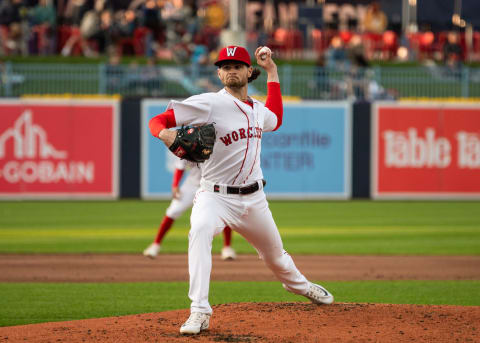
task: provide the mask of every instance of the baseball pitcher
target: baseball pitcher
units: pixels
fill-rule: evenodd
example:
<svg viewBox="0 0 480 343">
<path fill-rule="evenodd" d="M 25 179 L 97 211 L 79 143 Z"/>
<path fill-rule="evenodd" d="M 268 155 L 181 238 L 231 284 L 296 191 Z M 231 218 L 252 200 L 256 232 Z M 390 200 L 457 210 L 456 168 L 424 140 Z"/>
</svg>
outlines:
<svg viewBox="0 0 480 343">
<path fill-rule="evenodd" d="M 149 125 L 152 135 L 157 137 L 179 157 L 200 162 L 201 174 L 200 188 L 196 193 L 192 210 L 188 252 L 190 283 L 191 314 L 179 331 L 184 334 L 196 334 L 209 327 L 209 321 L 212 311 L 208 298 L 212 258 L 211 251 L 213 237 L 228 226 L 243 236 L 253 246 L 287 291 L 304 296 L 317 304 L 331 304 L 335 298 L 323 287 L 310 282 L 296 267 L 290 255 L 284 250 L 282 241 L 268 205 L 263 189 L 265 183 L 260 165 L 261 141 L 264 132 L 277 130 L 282 123 L 283 107 L 277 67 L 271 57 L 271 50 L 261 46 L 254 52 L 257 62 L 267 73 L 267 98 L 264 104 L 248 96 L 248 83 L 256 79 L 261 71 L 252 67 L 248 51 L 240 46 L 229 46 L 222 49 L 216 62 L 218 76 L 225 87 L 217 93 L 206 93 L 193 96 L 183 101 L 171 101 L 165 112 L 151 119 Z M 182 126 L 181 130 L 167 130 L 177 126 Z"/>
</svg>

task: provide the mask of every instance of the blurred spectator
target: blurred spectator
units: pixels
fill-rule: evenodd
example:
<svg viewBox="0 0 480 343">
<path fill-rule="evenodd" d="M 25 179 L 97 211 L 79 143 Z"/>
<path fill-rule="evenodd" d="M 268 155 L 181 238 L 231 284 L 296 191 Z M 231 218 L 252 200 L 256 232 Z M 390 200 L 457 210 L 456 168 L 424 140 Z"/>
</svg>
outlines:
<svg viewBox="0 0 480 343">
<path fill-rule="evenodd" d="M 361 36 L 355 33 L 350 40 L 347 47 L 347 52 L 348 58 L 352 65 L 360 68 L 364 68 L 369 66 L 369 62 L 367 60 L 365 53 L 365 48 L 363 44 Z"/>
<path fill-rule="evenodd" d="M 192 49 L 192 53 L 190 61 L 191 63 L 191 75 L 192 79 L 197 80 L 200 76 L 201 71 L 202 67 L 209 64 L 209 58 L 207 46 L 199 44 L 194 46 Z"/>
<path fill-rule="evenodd" d="M 351 84 L 349 75 L 350 63 L 342 39 L 338 36 L 334 36 L 331 41 L 329 46 L 325 53 L 325 59 L 328 76 L 328 82 L 330 89 L 330 99 L 338 99 L 345 98 L 348 90 L 352 88 L 348 86 Z M 343 72 L 340 79 L 335 79 L 329 76 L 334 72 Z"/>
<path fill-rule="evenodd" d="M 12 0 L 4 0 L 0 2 L 0 55 L 7 55 L 9 49 L 7 43 L 9 40 L 9 33 L 10 25 L 15 22 L 20 22 L 20 16 L 18 11 L 16 11 Z"/>
<path fill-rule="evenodd" d="M 350 40 L 348 44 L 347 51 L 348 58 L 350 62 L 351 66 L 349 73 L 350 78 L 348 80 L 348 91 L 349 95 L 358 99 L 363 99 L 366 97 L 368 85 L 368 80 L 366 77 L 366 69 L 369 65 L 365 55 L 365 49 L 360 35 L 354 34 Z"/>
<path fill-rule="evenodd" d="M 165 2 L 161 0 L 134 0 L 128 8 L 137 12 L 138 18 L 138 24 L 139 26 L 147 29 L 144 42 L 144 50 L 147 57 L 155 56 L 157 51 L 159 50 L 159 45 L 165 41 L 165 25 L 162 20 L 161 16 L 161 12 Z"/>
<path fill-rule="evenodd" d="M 4 0 L 0 2 L 0 54 L 27 54 L 27 45 L 26 43 L 28 30 L 27 29 L 28 25 L 25 20 L 27 11 L 27 8 L 22 0 Z"/>
<path fill-rule="evenodd" d="M 134 55 L 135 51 L 133 39 L 133 35 L 137 25 L 135 12 L 132 10 L 120 10 L 115 13 L 114 24 L 112 27 L 115 29 L 110 33 L 114 35 L 112 42 L 119 50 L 123 54 L 125 51 L 125 47 L 131 48 L 130 53 Z"/>
<path fill-rule="evenodd" d="M 130 5 L 131 1 L 132 0 L 109 0 L 108 3 L 108 7 L 111 11 L 115 13 L 118 11 L 124 11 L 128 9 Z"/>
<path fill-rule="evenodd" d="M 253 27 L 252 28 L 253 30 L 249 32 L 250 38 L 248 42 L 248 51 L 254 51 L 259 46 L 268 46 L 271 35 L 272 34 L 268 34 L 265 28 L 263 17 L 263 11 L 261 10 L 254 11 L 252 23 Z"/>
<path fill-rule="evenodd" d="M 132 32 L 134 25 L 131 20 L 134 20 L 134 16 L 129 16 L 126 11 L 117 11 L 117 20 L 114 20 L 114 16 L 112 11 L 108 9 L 103 9 L 99 14 L 99 26 L 92 25 L 93 29 L 88 39 L 95 42 L 95 44 L 98 48 L 98 52 L 101 54 L 111 51 L 116 50 L 115 54 L 120 53 L 118 50 L 117 44 L 120 38 L 128 36 Z"/>
<path fill-rule="evenodd" d="M 118 93 L 122 90 L 124 82 L 124 69 L 120 63 L 121 61 L 121 57 L 119 53 L 114 49 L 110 49 L 110 55 L 109 60 L 105 68 L 106 78 L 106 94 L 113 94 Z"/>
<path fill-rule="evenodd" d="M 329 72 L 326 68 L 325 61 L 325 55 L 319 54 L 316 61 L 315 66 L 315 77 L 313 87 L 318 89 L 320 93 L 320 98 L 325 99 L 330 98 L 330 89 Z"/>
<path fill-rule="evenodd" d="M 368 83 L 368 92 L 365 94 L 367 95 L 366 99 L 371 101 L 380 100 L 397 100 L 399 96 L 399 94 L 397 90 L 392 88 L 388 89 L 386 89 L 374 79 L 370 79 Z"/>
<path fill-rule="evenodd" d="M 332 38 L 329 48 L 325 51 L 326 65 L 327 67 L 337 69 L 344 70 L 349 67 L 349 62 L 346 51 L 344 47 L 343 42 L 339 35 Z"/>
<path fill-rule="evenodd" d="M 94 8 L 86 12 L 81 20 L 80 26 L 80 30 L 81 38 L 87 40 L 91 38 L 97 34 L 100 29 L 100 15 L 104 8 L 105 0 L 96 0 Z"/>
<path fill-rule="evenodd" d="M 65 19 L 67 23 L 70 23 L 70 34 L 61 51 L 62 56 L 69 56 L 72 52 L 75 46 L 78 45 L 83 54 L 88 57 L 95 56 L 95 53 L 88 43 L 88 40 L 95 35 L 100 25 L 100 17 L 99 13 L 103 10 L 104 6 L 105 0 L 96 0 L 93 9 L 89 10 L 89 2 L 86 0 L 70 0 L 67 5 L 65 13 Z M 68 27 L 64 28 L 68 33 Z"/>
<path fill-rule="evenodd" d="M 459 41 L 459 36 L 457 32 L 452 31 L 447 34 L 447 40 L 443 47 L 443 53 L 444 61 L 447 66 L 451 68 L 456 68 L 460 67 L 463 60 L 463 51 Z"/>
<path fill-rule="evenodd" d="M 374 71 L 369 68 L 370 64 L 367 59 L 364 45 L 361 36 L 357 34 L 354 34 L 349 42 L 347 49 L 347 53 L 351 64 L 350 70 L 346 75 L 347 96 L 351 99 L 364 100 L 362 99 L 375 100 L 392 100 L 396 99 L 398 95 L 396 90 L 383 88 L 374 78 Z"/>
<path fill-rule="evenodd" d="M 189 24 L 194 13 L 192 5 L 190 2 L 185 2 L 182 0 L 173 0 L 171 3 L 167 2 L 162 12 L 163 19 L 166 20 L 167 25 L 166 40 L 166 46 L 172 52 L 174 60 L 179 63 L 184 63 L 188 61 L 191 53 L 188 48 L 191 42 L 193 37 L 189 34 L 188 29 Z"/>
<path fill-rule="evenodd" d="M 398 36 L 394 31 L 388 30 L 383 34 L 382 41 L 382 58 L 385 59 L 390 60 L 396 56 L 399 45 L 399 41 Z"/>
<path fill-rule="evenodd" d="M 210 28 L 219 30 L 223 29 L 228 21 L 228 12 L 222 5 L 221 1 L 204 1 L 203 6 L 205 10 L 204 17 L 204 21 L 205 19 L 204 25 Z"/>
<path fill-rule="evenodd" d="M 218 79 L 215 73 L 212 73 L 212 64 L 210 59 L 209 54 L 208 48 L 204 45 L 195 45 L 192 49 L 192 53 L 190 61 L 191 68 L 191 72 L 190 77 L 195 86 L 200 88 L 206 92 L 214 92 L 218 91 L 221 87 L 217 83 Z"/>
<path fill-rule="evenodd" d="M 56 21 L 57 27 L 63 25 L 65 25 L 65 18 L 64 16 L 68 0 L 54 0 L 54 5 L 56 9 L 56 12 L 57 16 Z"/>
<path fill-rule="evenodd" d="M 383 33 L 386 29 L 388 21 L 387 22 L 387 17 L 384 12 L 380 8 L 379 2 L 372 2 L 368 7 L 364 19 L 364 23 L 363 23 L 365 31 L 371 33 L 379 34 Z"/>
<path fill-rule="evenodd" d="M 100 23 L 99 30 L 91 38 L 97 42 L 99 51 L 101 53 L 114 49 L 113 43 L 117 36 L 116 33 L 115 23 L 113 20 L 113 15 L 111 11 L 106 9 L 101 12 L 100 17 Z M 121 56 L 117 56 L 117 52 L 115 52 L 111 59 L 115 60 Z"/>
<path fill-rule="evenodd" d="M 67 4 L 66 4 L 64 13 L 63 14 L 63 20 L 65 24 L 70 25 L 75 27 L 79 27 L 81 23 L 83 17 L 86 12 L 93 7 L 88 0 L 68 0 Z"/>
<path fill-rule="evenodd" d="M 189 35 L 192 36 L 192 40 L 195 44 L 206 46 L 208 51 L 213 51 L 218 48 L 220 39 L 220 34 L 222 30 L 227 22 L 227 13 L 221 2 L 216 0 L 207 0 L 200 2 L 200 5 L 196 11 L 196 15 L 192 16 L 189 20 L 188 31 Z"/>
<path fill-rule="evenodd" d="M 3 93 L 3 89 L 5 86 L 7 82 L 7 73 L 6 69 L 5 64 L 1 59 L 0 61 L 0 94 Z"/>
<path fill-rule="evenodd" d="M 23 21 L 19 23 L 11 23 L 9 31 L 9 39 L 7 42 L 10 52 L 15 55 L 19 54 L 24 55 L 28 55 L 29 52 L 28 45 L 29 30 L 27 22 Z"/>
<path fill-rule="evenodd" d="M 145 86 L 149 94 L 155 96 L 159 96 L 163 95 L 165 91 L 164 89 L 165 83 L 163 82 L 163 78 L 160 67 L 156 64 L 157 60 L 156 60 L 155 56 L 152 56 L 147 59 L 147 64 L 144 68 L 142 74 L 143 85 Z"/>
<path fill-rule="evenodd" d="M 32 27 L 32 38 L 35 43 L 35 47 L 38 53 L 43 55 L 48 54 L 53 54 L 56 49 L 56 10 L 53 4 L 53 0 L 39 0 L 38 5 L 33 8 L 29 13 L 29 17 Z"/>
<path fill-rule="evenodd" d="M 363 27 L 366 33 L 364 36 L 366 49 L 368 58 L 371 59 L 381 57 L 381 54 L 383 46 L 383 33 L 385 32 L 387 25 L 387 18 L 384 12 L 380 8 L 379 2 L 372 2 L 367 8 L 366 13 L 363 19 Z"/>
<path fill-rule="evenodd" d="M 121 91 L 123 92 L 127 91 L 129 95 L 132 94 L 143 93 L 141 85 L 140 85 L 142 77 L 141 76 L 141 68 L 136 60 L 133 60 L 129 63 L 128 68 L 122 67 L 124 70 L 124 74 L 122 78 L 118 82 L 117 87 L 121 87 L 119 86 L 122 85 Z M 119 52 L 116 53 L 120 56 Z"/>
<path fill-rule="evenodd" d="M 21 85 L 25 80 L 25 76 L 19 73 L 12 71 L 12 69 L 7 67 L 6 63 L 0 60 L 0 94 L 2 93 L 5 95 L 11 95 L 12 89 L 14 87 L 17 85 Z"/>
<path fill-rule="evenodd" d="M 132 47 L 133 53 L 140 54 L 145 52 L 148 57 L 161 55 L 162 44 L 169 58 L 173 58 L 179 62 L 188 62 L 191 52 L 188 47 L 192 42 L 205 43 L 209 51 L 217 49 L 220 33 L 226 23 L 227 15 L 223 8 L 223 0 L 198 0 L 202 10 L 197 12 L 197 0 L 15 0 L 0 0 L 0 54 L 20 53 L 22 46 L 33 53 L 48 54 L 58 51 L 64 56 L 81 53 L 86 56 L 96 56 L 100 53 L 105 53 L 108 47 L 113 45 L 123 50 L 126 47 Z M 34 5 L 31 11 L 27 10 L 30 4 Z M 32 44 L 28 47 L 27 40 Z M 58 50 L 56 48 L 58 38 Z"/>
</svg>

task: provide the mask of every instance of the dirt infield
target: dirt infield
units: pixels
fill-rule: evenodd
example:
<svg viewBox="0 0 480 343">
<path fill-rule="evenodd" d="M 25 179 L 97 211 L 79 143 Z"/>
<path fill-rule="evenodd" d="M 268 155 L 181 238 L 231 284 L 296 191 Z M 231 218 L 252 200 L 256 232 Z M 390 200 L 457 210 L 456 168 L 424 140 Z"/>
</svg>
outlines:
<svg viewBox="0 0 480 343">
<path fill-rule="evenodd" d="M 107 254 L 33 255 L 2 254 L 0 258 L 0 282 L 130 282 L 153 281 L 188 281 L 187 255 L 169 255 L 163 254 L 152 260 L 139 255 L 121 254 L 117 255 Z M 359 280 L 480 280 L 480 256 L 328 256 L 301 255 L 293 257 L 297 266 L 310 280 L 338 281 Z M 240 255 L 236 261 L 222 261 L 217 254 L 213 258 L 212 280 L 227 281 L 271 281 L 276 280 L 271 272 L 256 255 Z"/>
<path fill-rule="evenodd" d="M 259 303 L 227 304 L 215 306 L 210 329 L 194 337 L 182 336 L 178 333 L 179 327 L 188 316 L 188 310 L 182 310 L 117 317 L 26 325 L 0 328 L 0 342 L 214 342 L 283 342 L 307 343 L 316 342 L 480 342 L 480 307 L 368 304 L 354 304 L 338 303 L 328 306 L 317 306 L 303 302 L 293 303 Z M 151 281 L 187 281 L 187 259 L 186 255 L 160 255 L 156 260 L 149 260 L 140 255 L 93 255 L 23 255 L 5 254 L 0 256 L 0 282 L 128 282 Z M 433 256 L 424 257 L 416 256 L 294 256 L 295 261 L 300 270 L 312 280 L 480 280 L 480 257 L 458 256 L 451 257 Z M 222 261 L 216 254 L 213 259 L 212 280 L 275 280 L 271 273 L 255 255 L 240 255 L 237 261 Z"/>
</svg>

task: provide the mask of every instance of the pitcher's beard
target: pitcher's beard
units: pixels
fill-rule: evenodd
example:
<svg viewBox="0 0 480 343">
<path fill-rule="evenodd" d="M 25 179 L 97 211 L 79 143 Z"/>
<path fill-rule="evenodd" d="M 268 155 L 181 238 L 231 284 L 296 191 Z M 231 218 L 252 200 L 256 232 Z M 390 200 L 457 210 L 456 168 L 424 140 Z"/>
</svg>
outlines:
<svg viewBox="0 0 480 343">
<path fill-rule="evenodd" d="M 233 79 L 228 79 L 224 85 L 230 88 L 239 89 L 243 87 L 248 83 L 236 78 L 235 78 Z"/>
</svg>

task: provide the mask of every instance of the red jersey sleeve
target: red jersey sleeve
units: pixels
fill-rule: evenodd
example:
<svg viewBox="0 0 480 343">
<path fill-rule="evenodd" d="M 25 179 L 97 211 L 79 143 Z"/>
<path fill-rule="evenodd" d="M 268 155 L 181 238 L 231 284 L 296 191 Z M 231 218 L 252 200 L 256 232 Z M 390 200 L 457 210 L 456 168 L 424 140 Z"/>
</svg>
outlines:
<svg viewBox="0 0 480 343">
<path fill-rule="evenodd" d="M 277 125 L 273 131 L 277 130 L 281 126 L 283 117 L 283 105 L 281 91 L 280 87 L 280 83 L 276 82 L 267 82 L 267 97 L 266 101 L 265 106 L 269 109 L 276 115 L 277 119 Z"/>
<path fill-rule="evenodd" d="M 152 118 L 149 123 L 149 127 L 150 131 L 153 136 L 158 137 L 158 135 L 163 129 L 167 128 L 171 128 L 177 126 L 173 108 L 168 110 Z"/>
<path fill-rule="evenodd" d="M 181 169 L 175 169 L 175 171 L 173 177 L 172 183 L 172 187 L 178 187 L 178 186 L 183 175 L 185 170 Z"/>
</svg>

